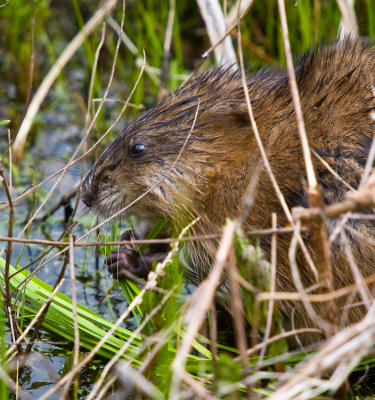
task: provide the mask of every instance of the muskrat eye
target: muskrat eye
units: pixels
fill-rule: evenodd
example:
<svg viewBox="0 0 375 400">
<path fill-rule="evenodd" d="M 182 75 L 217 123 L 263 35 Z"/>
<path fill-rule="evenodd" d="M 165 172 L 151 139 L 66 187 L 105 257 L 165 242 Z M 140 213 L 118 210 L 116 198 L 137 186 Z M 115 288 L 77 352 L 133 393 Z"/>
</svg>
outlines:
<svg viewBox="0 0 375 400">
<path fill-rule="evenodd" d="M 134 145 L 133 145 L 130 151 L 130 154 L 133 156 L 138 156 L 142 154 L 146 150 L 146 146 L 143 144 L 138 143 Z"/>
</svg>

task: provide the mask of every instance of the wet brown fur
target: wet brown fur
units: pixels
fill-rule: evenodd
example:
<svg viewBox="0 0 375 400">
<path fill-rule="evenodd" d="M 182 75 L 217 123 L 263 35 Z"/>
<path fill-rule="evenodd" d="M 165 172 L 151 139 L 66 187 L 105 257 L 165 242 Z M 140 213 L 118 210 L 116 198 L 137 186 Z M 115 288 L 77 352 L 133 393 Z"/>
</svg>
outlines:
<svg viewBox="0 0 375 400">
<path fill-rule="evenodd" d="M 223 67 L 213 68 L 190 80 L 161 103 L 132 122 L 103 153 L 84 183 L 84 196 L 89 196 L 97 212 L 108 217 L 132 202 L 152 187 L 157 186 L 126 211 L 151 225 L 157 218 L 166 217 L 170 222 L 170 235 L 174 234 L 195 217 L 200 215 L 201 221 L 195 226 L 193 234 L 219 233 L 227 217 L 236 218 L 242 210 L 245 192 L 256 170 L 258 178 L 254 204 L 244 225 L 260 228 L 270 227 L 271 212 L 277 212 L 279 226 L 287 225 L 287 221 L 263 164 L 250 124 L 239 73 Z M 329 47 L 324 47 L 304 55 L 296 65 L 297 82 L 303 110 L 305 126 L 312 147 L 351 187 L 358 188 L 375 130 L 375 123 L 369 114 L 375 110 L 375 99 L 371 84 L 375 78 L 375 51 L 365 44 L 348 40 Z M 271 167 L 289 207 L 307 206 L 305 171 L 298 131 L 286 71 L 259 71 L 247 78 L 248 86 L 255 118 Z M 201 281 L 209 270 L 217 243 L 207 241 L 184 248 L 185 259 L 194 281 Z M 314 157 L 313 161 L 326 205 L 342 200 L 347 193 L 347 188 L 340 182 Z M 352 251 L 363 277 L 375 272 L 373 244 L 354 235 L 346 233 L 352 245 Z M 331 248 L 334 271 L 334 284 L 336 288 L 353 283 L 353 276 L 339 236 Z M 283 235 L 278 238 L 278 290 L 294 291 L 288 256 L 290 237 Z M 298 263 L 302 280 L 306 287 L 317 283 L 302 256 L 298 253 Z M 374 241 L 375 227 L 371 222 L 350 221 L 350 226 Z M 146 152 L 138 157 L 131 157 L 129 148 L 137 142 L 147 146 Z M 351 307 L 344 325 L 357 319 L 363 314 L 363 309 Z M 295 327 L 311 324 L 301 310 L 296 315 Z M 286 304 L 283 311 L 290 316 L 294 304 Z M 269 254 L 269 243 L 264 239 L 262 246 L 265 253 Z M 196 112 L 199 116 L 188 140 Z M 335 221 L 328 222 L 329 233 L 335 227 Z"/>
</svg>

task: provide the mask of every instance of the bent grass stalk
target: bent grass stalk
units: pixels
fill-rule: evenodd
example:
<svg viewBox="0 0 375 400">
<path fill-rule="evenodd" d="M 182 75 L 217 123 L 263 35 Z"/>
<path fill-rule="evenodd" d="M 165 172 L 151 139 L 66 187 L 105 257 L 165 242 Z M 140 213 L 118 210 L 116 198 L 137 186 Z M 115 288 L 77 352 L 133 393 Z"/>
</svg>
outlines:
<svg viewBox="0 0 375 400">
<path fill-rule="evenodd" d="M 70 341 L 74 342 L 74 322 L 72 300 L 61 293 L 56 293 L 51 303 L 50 307 L 43 323 L 43 327 L 49 331 L 57 334 Z M 87 349 L 91 349 L 94 344 L 104 336 L 107 330 L 113 327 L 113 324 L 80 304 L 77 304 L 77 308 L 78 322 L 80 334 L 80 345 Z M 32 277 L 22 290 L 25 301 L 25 317 L 31 318 L 43 305 L 47 300 L 53 291 L 53 288 L 36 277 Z M 123 344 L 123 340 L 128 340 L 132 332 L 119 326 L 114 332 L 116 336 L 111 336 L 97 353 L 104 358 L 111 358 Z M 30 274 L 26 271 L 20 271 L 9 265 L 11 278 L 8 280 L 12 291 L 17 291 L 19 287 L 22 287 L 25 280 L 29 278 Z M 137 346 L 141 345 L 142 341 L 138 335 L 134 340 L 128 351 L 124 356 L 127 358 L 135 359 L 139 351 Z M 5 265 L 5 260 L 0 257 L 0 269 L 4 271 Z M 0 298 L 1 303 L 4 300 Z"/>
<path fill-rule="evenodd" d="M 42 281 L 35 276 L 30 279 L 30 274 L 24 270 L 19 270 L 9 264 L 9 275 L 11 276 L 9 280 L 10 289 L 16 293 L 23 287 L 23 296 L 25 300 L 24 308 L 25 312 L 24 318 L 32 318 L 40 309 L 52 295 L 53 299 L 47 314 L 43 323 L 44 328 L 63 337 L 68 340 L 74 342 L 75 337 L 74 330 L 74 326 L 73 307 L 72 300 L 63 294 L 58 292 L 58 288 L 54 290 L 51 286 Z M 77 316 L 80 340 L 80 346 L 90 350 L 107 332 L 109 329 L 113 328 L 114 324 L 85 307 L 77 303 Z M 97 353 L 104 358 L 112 358 L 129 338 L 133 337 L 132 344 L 124 354 L 124 359 L 134 362 L 139 354 L 139 349 L 143 342 L 138 334 L 135 338 L 133 332 L 121 327 L 117 327 L 114 332 L 114 335 L 110 336 L 102 347 Z M 203 355 L 204 360 L 209 359 L 211 353 L 198 343 L 194 343 L 194 348 Z M 6 265 L 6 261 L 0 257 L 0 270 L 4 271 Z M 201 357 L 193 357 L 193 359 L 201 359 Z M 28 282 L 25 286 L 24 283 L 28 278 Z M 4 285 L 3 277 L 0 281 Z M 3 304 L 3 299 L 1 296 L 0 300 Z"/>
</svg>

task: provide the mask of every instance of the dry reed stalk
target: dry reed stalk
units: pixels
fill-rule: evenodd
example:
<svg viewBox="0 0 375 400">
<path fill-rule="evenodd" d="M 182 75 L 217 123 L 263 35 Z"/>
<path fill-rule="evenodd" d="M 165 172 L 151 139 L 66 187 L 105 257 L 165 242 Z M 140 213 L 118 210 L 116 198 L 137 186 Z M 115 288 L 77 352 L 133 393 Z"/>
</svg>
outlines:
<svg viewBox="0 0 375 400">
<path fill-rule="evenodd" d="M 239 351 L 244 374 L 248 374 L 249 364 L 246 356 L 247 344 L 247 336 L 245 330 L 244 309 L 239 282 L 236 278 L 238 274 L 236 263 L 236 258 L 233 243 L 229 250 L 227 267 L 229 274 L 231 301 L 231 310 L 233 319 L 233 323 L 237 347 Z M 251 387 L 246 387 L 248 399 L 251 399 Z"/>
<path fill-rule="evenodd" d="M 12 294 L 10 288 L 10 279 L 9 272 L 11 256 L 13 247 L 12 245 L 12 241 L 8 241 L 6 255 L 5 265 L 3 278 L 5 283 L 5 288 L 2 295 L 4 303 L 4 309 L 9 320 L 11 325 L 12 331 L 13 339 L 16 344 L 17 351 L 18 355 L 23 355 L 23 350 L 19 341 L 17 341 L 19 337 L 19 327 L 13 311 L 12 301 Z M 8 184 L 4 173 L 3 168 L 2 162 L 0 162 L 0 182 L 2 183 L 9 205 L 8 230 L 8 235 L 11 239 L 13 235 L 14 219 L 14 206 L 12 200 L 10 189 Z M 0 250 L 0 256 L 3 252 L 3 250 Z"/>
<path fill-rule="evenodd" d="M 87 247 L 111 245 L 129 245 L 152 244 L 167 244 L 176 242 L 179 238 L 158 238 L 154 239 L 138 239 L 126 240 L 108 241 L 104 242 L 100 241 L 86 242 L 75 242 L 75 247 Z M 68 246 L 67 242 L 56 240 L 32 239 L 24 239 L 0 236 L 0 241 L 20 243 L 48 245 L 55 246 L 60 246 L 64 247 Z M 256 236 L 289 233 L 294 232 L 295 228 L 293 227 L 280 227 L 282 228 L 271 229 L 261 229 L 246 231 L 246 236 Z M 195 241 L 216 239 L 220 237 L 220 234 L 211 234 L 209 235 L 198 235 L 185 237 L 180 239 L 182 241 Z M 350 218 L 362 219 L 364 218 L 375 219 L 375 215 L 367 215 L 360 214 L 352 216 Z M 250 291 L 259 292 L 259 289 L 253 287 Z M 249 285 L 246 281 L 242 281 L 241 284 Z M 300 231 L 303 231 L 307 229 L 301 228 Z M 241 277 L 237 278 L 241 280 Z"/>
<path fill-rule="evenodd" d="M 10 194 L 12 193 L 13 185 L 13 174 L 12 170 L 13 164 L 12 145 L 10 130 L 8 128 L 8 145 L 9 163 L 9 173 L 8 177 L 9 181 L 9 190 Z M 0 166 L 2 162 L 2 158 L 0 161 Z"/>
<path fill-rule="evenodd" d="M 254 1 L 255 0 L 252 0 L 248 5 L 246 9 L 242 12 L 240 16 L 237 15 L 236 18 L 235 22 L 228 28 L 218 41 L 217 41 L 207 50 L 201 55 L 201 60 L 203 61 L 214 51 L 216 47 L 220 45 L 226 38 L 229 35 L 237 28 L 239 24 L 246 15 L 247 13 L 250 9 Z M 237 13 L 238 11 L 238 6 L 237 8 Z M 198 67 L 200 66 L 199 64 Z"/>
<path fill-rule="evenodd" d="M 112 387 L 115 382 L 117 378 L 114 376 L 108 380 L 105 384 L 104 386 L 103 384 L 102 390 L 101 390 L 96 398 L 96 400 L 100 400 L 100 399 L 104 398 L 104 397 L 109 389 Z"/>
<path fill-rule="evenodd" d="M 340 182 L 350 191 L 355 191 L 355 189 L 347 182 L 335 171 L 333 169 L 314 149 L 311 149 L 312 154 L 317 158 L 332 175 Z"/>
<path fill-rule="evenodd" d="M 168 79 L 169 73 L 169 65 L 170 61 L 172 40 L 173 26 L 175 15 L 176 0 L 170 0 L 170 3 L 168 17 L 163 46 L 163 53 L 161 65 L 160 83 L 159 90 L 157 96 L 157 103 L 160 103 L 163 99 L 169 92 L 165 85 L 166 85 Z"/>
<path fill-rule="evenodd" d="M 270 289 L 269 291 L 271 295 L 276 291 L 276 280 L 277 258 L 277 235 L 273 233 L 271 240 L 271 268 Z M 262 341 L 263 343 L 267 343 L 270 336 L 272 323 L 272 319 L 274 306 L 274 301 L 275 300 L 271 299 L 268 306 L 266 326 L 264 337 Z M 258 367 L 262 363 L 266 348 L 266 344 L 262 348 L 259 356 Z M 272 213 L 272 228 L 276 230 L 277 224 L 277 215 L 274 213 Z"/>
<path fill-rule="evenodd" d="M 369 310 L 373 300 L 373 298 L 367 285 L 363 283 L 364 279 L 358 267 L 353 254 L 347 235 L 343 232 L 341 232 L 340 239 L 344 246 L 344 251 L 346 255 L 350 265 L 352 274 L 356 283 L 358 287 L 358 291 L 361 296 L 364 306 Z"/>
<path fill-rule="evenodd" d="M 146 378 L 138 371 L 127 364 L 119 362 L 116 366 L 116 374 L 122 385 L 124 389 L 122 395 L 124 399 L 130 398 L 129 396 L 133 397 L 134 393 L 134 387 L 141 391 L 148 397 L 145 398 L 160 399 L 164 399 L 163 393 L 162 393 Z"/>
<path fill-rule="evenodd" d="M 317 314 L 309 302 L 306 290 L 301 280 L 299 268 L 297 263 L 296 256 L 298 245 L 298 238 L 300 234 L 299 229 L 300 231 L 301 222 L 297 219 L 296 227 L 291 240 L 288 253 L 289 258 L 289 262 L 291 270 L 293 281 L 299 295 L 306 311 L 311 320 L 315 322 L 316 326 L 320 327 L 322 329 L 327 333 L 329 333 L 331 329 L 330 325 L 325 319 L 321 319 Z M 328 296 L 327 301 L 332 301 Z"/>
<path fill-rule="evenodd" d="M 108 241 L 104 242 L 100 241 L 87 242 L 83 243 L 75 242 L 74 247 L 93 247 L 109 245 L 130 245 L 153 244 L 172 244 L 178 241 L 192 241 L 209 240 L 219 238 L 221 234 L 214 234 L 212 235 L 203 235 L 191 236 L 184 238 L 179 239 L 179 238 L 138 239 Z M 32 239 L 21 239 L 9 237 L 0 237 L 0 241 L 20 243 L 33 244 L 37 244 L 49 246 L 62 247 L 67 247 L 70 245 L 65 241 L 54 240 Z"/>
<path fill-rule="evenodd" d="M 225 64 L 232 65 L 232 69 L 237 69 L 237 59 L 230 35 L 225 32 L 226 28 L 225 18 L 220 4 L 219 0 L 197 0 L 198 5 L 203 19 L 205 23 L 207 32 L 212 45 L 214 45 L 213 50 L 215 54 L 216 62 L 219 64 Z"/>
<path fill-rule="evenodd" d="M 170 392 L 170 399 L 178 398 L 179 390 L 187 357 L 192 347 L 192 344 L 204 321 L 206 314 L 214 300 L 216 290 L 219 285 L 226 260 L 232 244 L 233 237 L 236 227 L 236 221 L 230 221 L 225 225 L 216 255 L 213 266 L 208 276 L 197 289 L 193 294 L 191 298 L 191 304 L 189 308 L 186 312 L 184 318 L 186 325 L 186 331 L 172 365 L 172 380 Z"/>
<path fill-rule="evenodd" d="M 74 369 L 77 365 L 79 361 L 80 347 L 80 339 L 78 322 L 77 301 L 77 296 L 75 283 L 76 283 L 75 277 L 74 254 L 74 236 L 70 234 L 69 239 L 69 265 L 71 289 L 72 309 L 74 324 L 74 338 L 73 357 L 72 368 Z M 64 399 L 66 397 L 73 380 L 75 388 L 78 388 L 78 375 L 72 375 L 70 379 L 66 383 L 62 389 L 60 396 Z"/>
<path fill-rule="evenodd" d="M 287 375 L 289 379 L 284 382 L 268 399 L 272 400 L 306 399 L 315 398 L 326 391 L 336 392 L 360 360 L 373 346 L 375 339 L 375 310 L 373 305 L 367 316 L 360 322 L 339 332 L 328 341 L 309 361 L 300 363 Z M 327 379 L 322 378 L 329 372 L 331 377 Z"/>
<path fill-rule="evenodd" d="M 95 395 L 99 391 L 103 384 L 105 378 L 113 367 L 115 363 L 119 361 L 121 357 L 129 347 L 136 336 L 140 334 L 140 333 L 151 319 L 156 315 L 165 304 L 172 294 L 174 292 L 172 291 L 168 292 L 159 304 L 151 310 L 151 312 L 147 314 L 140 324 L 132 333 L 132 334 L 122 347 L 111 360 L 107 363 L 99 377 L 96 381 L 89 394 L 86 400 L 93 400 Z M 142 368 L 144 368 L 143 366 L 149 364 L 145 360 L 142 365 Z M 158 343 L 164 345 L 166 342 L 159 340 Z"/>
<path fill-rule="evenodd" d="M 284 0 L 278 0 L 279 12 L 281 23 L 286 61 L 290 88 L 298 125 L 298 130 L 300 137 L 305 164 L 308 187 L 308 195 L 309 205 L 321 208 L 323 207 L 323 202 L 315 173 L 308 139 L 304 123 L 302 109 L 297 84 L 290 45 L 287 21 Z M 318 284 L 321 285 L 324 291 L 331 291 L 333 287 L 333 283 L 332 268 L 330 256 L 330 250 L 328 246 L 326 223 L 321 217 L 311 224 L 312 238 L 312 242 L 315 252 L 316 265 L 318 270 Z M 330 323 L 325 325 L 327 330 L 326 333 L 328 337 L 336 331 L 335 322 L 335 306 L 332 301 L 328 301 L 322 308 L 322 316 Z"/>
<path fill-rule="evenodd" d="M 73 235 L 69 235 L 69 263 L 70 269 L 69 267 L 70 274 L 71 286 L 72 308 L 74 320 L 74 331 L 75 335 L 73 359 L 73 367 L 78 364 L 79 358 L 79 351 L 80 347 L 79 340 L 78 314 L 77 309 L 77 296 L 75 284 L 76 282 L 75 275 L 74 252 L 74 241 L 75 239 Z"/>
<path fill-rule="evenodd" d="M 210 322 L 210 328 L 209 332 L 210 336 L 209 338 L 210 342 L 210 349 L 212 356 L 212 369 L 214 370 L 217 363 L 217 344 L 216 346 L 217 340 L 217 317 L 215 304 L 214 301 L 211 305 L 209 312 Z"/>
<path fill-rule="evenodd" d="M 105 38 L 105 25 L 103 24 L 100 41 L 95 52 L 94 63 L 92 69 L 89 88 L 87 104 L 87 111 L 85 117 L 84 133 L 85 131 L 86 133 L 85 137 L 86 139 L 89 133 L 90 119 L 90 107 L 92 103 L 94 84 L 97 67 L 100 54 Z M 76 195 L 76 200 L 74 209 L 72 213 L 73 217 L 75 215 L 78 208 L 80 197 L 80 193 L 84 176 L 84 172 L 85 170 L 84 166 L 85 162 L 85 157 L 83 157 L 81 161 L 81 169 L 80 180 L 78 184 L 71 190 L 69 194 L 73 196 Z M 84 155 L 87 151 L 87 140 L 84 140 L 82 146 Z M 51 208 L 51 214 L 53 209 Z"/>
<path fill-rule="evenodd" d="M 97 26 L 116 5 L 116 0 L 108 0 L 101 6 L 81 30 L 72 40 L 59 57 L 42 82 L 32 100 L 29 106 L 24 119 L 18 131 L 13 147 L 14 156 L 16 163 L 21 160 L 25 143 L 33 121 L 44 99 L 60 72 L 78 49 L 83 43 L 87 36 L 89 36 Z"/>
<path fill-rule="evenodd" d="M 326 206 L 322 209 L 316 208 L 302 208 L 300 207 L 293 209 L 293 215 L 295 219 L 299 219 L 305 222 L 308 222 L 320 218 L 322 212 L 326 218 L 335 219 L 346 213 L 369 209 L 373 208 L 375 203 L 375 169 L 370 175 L 367 181 L 360 190 L 350 193 L 346 199 L 331 205 Z"/>
<path fill-rule="evenodd" d="M 268 292 L 259 294 L 257 297 L 257 301 L 264 301 L 272 299 L 276 300 L 283 300 L 300 301 L 305 300 L 309 302 L 317 302 L 317 303 L 330 301 L 330 299 L 334 300 L 347 295 L 363 286 L 375 283 L 375 273 L 374 273 L 361 280 L 359 283 L 352 284 L 330 292 L 322 294 L 310 294 L 306 293 L 302 294 L 297 292 L 276 292 L 272 294 Z"/>
<path fill-rule="evenodd" d="M 261 154 L 261 157 L 274 189 L 284 212 L 291 226 L 295 226 L 294 220 L 287 204 L 273 173 L 267 156 L 261 139 L 253 113 L 250 96 L 247 84 L 241 44 L 241 36 L 240 23 L 241 17 L 238 20 L 238 32 L 237 36 L 238 42 L 238 48 L 240 68 L 241 78 L 244 91 L 245 99 L 254 136 Z M 298 242 L 306 259 L 311 270 L 316 278 L 318 278 L 318 273 L 309 253 L 300 234 L 298 232 Z"/>
<path fill-rule="evenodd" d="M 247 13 L 252 4 L 254 0 L 237 0 L 236 2 L 231 8 L 226 18 L 227 25 L 232 26 L 237 24 L 238 15 L 243 15 Z"/>
<path fill-rule="evenodd" d="M 246 357 L 247 344 L 244 321 L 244 308 L 240 288 L 239 282 L 237 279 L 238 273 L 237 273 L 236 259 L 234 250 L 233 245 L 229 251 L 227 267 L 229 274 L 230 285 L 231 303 L 231 308 L 236 339 L 237 348 L 238 348 L 241 355 L 241 359 L 245 372 L 248 368 L 248 361 Z"/>
<path fill-rule="evenodd" d="M 209 400 L 218 400 L 219 398 L 215 396 L 206 389 L 202 384 L 202 383 L 193 378 L 190 374 L 185 371 L 183 373 L 182 379 L 184 382 L 191 390 L 196 399 Z"/>
<path fill-rule="evenodd" d="M 280 340 L 284 339 L 303 333 L 323 333 L 322 331 L 316 328 L 300 328 L 302 329 L 298 329 L 281 333 L 272 337 L 257 344 L 246 351 L 246 355 L 248 356 L 257 352 L 269 344 L 276 342 Z M 236 361 L 238 358 L 237 356 Z"/>
<path fill-rule="evenodd" d="M 338 5 L 342 16 L 339 29 L 339 37 L 341 41 L 350 35 L 353 39 L 354 38 L 358 37 L 358 24 L 354 8 L 354 0 L 337 0 Z"/>
<path fill-rule="evenodd" d="M 17 341 L 10 346 L 5 353 L 5 358 L 10 359 L 11 357 L 11 353 L 16 349 L 16 345 L 20 344 L 26 337 L 26 336 L 34 326 L 37 322 L 54 297 L 60 289 L 63 283 L 64 283 L 64 279 L 62 279 L 59 283 L 54 289 L 48 297 L 46 301 L 41 307 L 27 326 L 22 332 L 22 333 L 17 339 Z"/>
</svg>

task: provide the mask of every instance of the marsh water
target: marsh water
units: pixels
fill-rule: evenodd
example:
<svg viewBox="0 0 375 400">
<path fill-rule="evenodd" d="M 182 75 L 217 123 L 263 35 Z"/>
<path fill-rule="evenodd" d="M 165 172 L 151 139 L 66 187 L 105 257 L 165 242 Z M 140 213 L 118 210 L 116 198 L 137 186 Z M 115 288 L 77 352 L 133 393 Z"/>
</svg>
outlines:
<svg viewBox="0 0 375 400">
<path fill-rule="evenodd" d="M 80 124 L 76 117 L 72 118 L 68 103 L 60 100 L 58 93 L 52 91 L 51 96 L 56 98 L 48 101 L 53 106 L 38 118 L 38 128 L 33 130 L 33 136 L 27 145 L 25 155 L 19 167 L 13 169 L 13 179 L 12 198 L 14 199 L 28 189 L 54 174 L 64 166 L 80 142 L 84 133 L 84 117 Z M 74 254 L 76 281 L 76 290 L 79 303 L 111 321 L 126 308 L 126 302 L 120 289 L 115 288 L 110 294 L 110 302 L 102 300 L 114 281 L 105 269 L 102 254 L 93 247 L 76 247 Z M 23 389 L 36 398 L 40 396 L 68 370 L 71 365 L 72 344 L 57 336 L 41 329 L 26 368 L 20 371 L 19 381 Z M 60 207 L 53 215 L 47 215 L 47 210 L 57 202 L 81 180 L 81 164 L 79 163 L 67 171 L 63 179 L 56 187 L 47 204 L 38 215 L 37 221 L 33 223 L 27 237 L 33 239 L 58 240 L 66 227 L 66 217 L 64 207 Z M 35 209 L 52 189 L 58 178 L 58 176 L 43 185 L 38 191 L 15 204 L 15 218 L 13 230 L 13 236 L 17 238 Z M 46 246 L 35 244 L 15 244 L 11 257 L 11 265 L 28 266 L 28 271 L 32 272 L 39 264 L 38 258 L 47 250 Z M 21 110 L 23 105 L 17 103 L 17 88 L 13 85 L 0 81 L 0 90 L 3 95 L 0 101 L 0 108 L 5 116 L 10 113 L 10 108 Z M 105 363 L 99 357 L 80 372 L 80 399 L 88 392 L 98 372 Z M 74 219 L 76 223 L 71 231 L 77 238 L 86 233 L 95 223 L 95 217 L 87 213 L 80 202 Z M 60 256 L 41 268 L 36 276 L 49 285 L 54 285 L 64 262 L 64 256 Z M 0 236 L 8 236 L 9 209 L 0 211 Z M 0 127 L 1 146 L 0 153 L 6 153 L 8 130 L 7 124 Z M 71 285 L 68 268 L 65 273 L 66 279 L 60 291 L 70 297 Z M 78 71 L 71 71 L 76 80 L 86 78 Z M 0 202 L 6 202 L 5 190 L 0 189 Z M 75 208 L 75 196 L 70 202 L 71 207 Z M 88 161 L 85 167 L 86 172 L 90 167 L 92 162 Z M 96 240 L 96 235 L 92 234 L 87 240 Z M 9 326 L 6 340 L 10 341 Z M 4 242 L 1 242 L 0 250 L 5 248 Z M 48 257 L 58 252 L 53 250 Z M 127 323 L 132 324 L 131 317 Z M 8 177 L 10 172 L 4 171 Z M 41 217 L 46 217 L 42 222 Z M 35 193 L 39 195 L 38 200 Z"/>
</svg>

